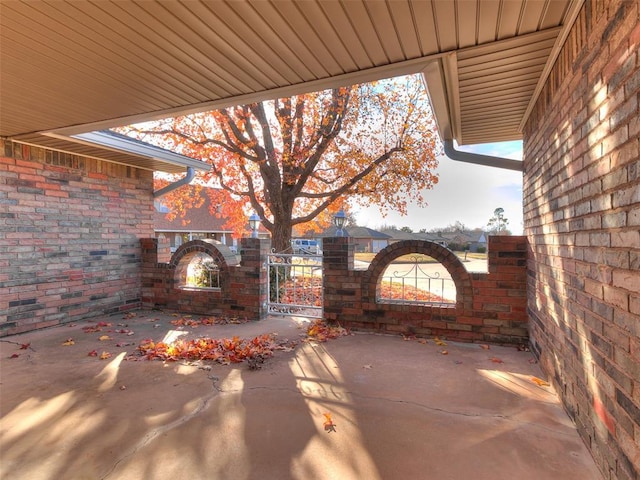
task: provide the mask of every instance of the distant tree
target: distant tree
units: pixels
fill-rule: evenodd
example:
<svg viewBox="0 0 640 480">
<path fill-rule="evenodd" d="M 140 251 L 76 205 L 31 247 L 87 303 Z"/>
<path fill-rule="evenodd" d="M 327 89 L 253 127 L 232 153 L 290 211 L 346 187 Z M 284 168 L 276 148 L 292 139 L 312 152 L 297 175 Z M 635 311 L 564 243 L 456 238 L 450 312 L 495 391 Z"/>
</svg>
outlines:
<svg viewBox="0 0 640 480">
<path fill-rule="evenodd" d="M 413 231 L 410 227 L 406 226 L 402 226 L 404 227 L 400 228 L 400 231 L 407 233 L 413 233 Z"/>
<path fill-rule="evenodd" d="M 455 221 L 455 222 L 443 228 L 436 228 L 431 230 L 432 233 L 441 233 L 439 232 L 448 233 L 457 233 L 462 232 L 467 230 L 467 228 L 463 223 L 459 221 Z"/>
<path fill-rule="evenodd" d="M 509 221 L 504 215 L 504 208 L 499 207 L 494 210 L 493 215 L 489 220 L 487 225 L 489 232 L 495 235 L 508 235 L 507 224 L 508 226 Z"/>
<path fill-rule="evenodd" d="M 388 224 L 384 223 L 375 227 L 375 229 L 382 232 L 387 231 L 395 230 L 399 230 L 397 226 L 393 224 Z"/>
</svg>

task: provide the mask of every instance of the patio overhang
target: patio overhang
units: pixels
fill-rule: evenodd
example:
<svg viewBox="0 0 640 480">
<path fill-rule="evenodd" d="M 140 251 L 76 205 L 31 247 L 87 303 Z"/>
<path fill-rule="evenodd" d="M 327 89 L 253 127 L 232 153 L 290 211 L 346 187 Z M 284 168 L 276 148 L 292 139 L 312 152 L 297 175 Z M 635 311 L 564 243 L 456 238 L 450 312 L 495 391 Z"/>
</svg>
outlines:
<svg viewBox="0 0 640 480">
<path fill-rule="evenodd" d="M 183 159 L 137 153 L 120 145 L 105 144 L 86 134 L 112 127 L 412 73 L 424 74 L 442 140 L 454 140 L 460 145 L 522 139 L 522 128 L 584 0 L 538 0 L 364 1 L 311 0 L 307 1 L 167 2 L 124 0 L 117 2 L 55 2 L 10 0 L 0 3 L 0 136 L 14 141 L 148 169 L 172 172 L 184 171 Z"/>
</svg>

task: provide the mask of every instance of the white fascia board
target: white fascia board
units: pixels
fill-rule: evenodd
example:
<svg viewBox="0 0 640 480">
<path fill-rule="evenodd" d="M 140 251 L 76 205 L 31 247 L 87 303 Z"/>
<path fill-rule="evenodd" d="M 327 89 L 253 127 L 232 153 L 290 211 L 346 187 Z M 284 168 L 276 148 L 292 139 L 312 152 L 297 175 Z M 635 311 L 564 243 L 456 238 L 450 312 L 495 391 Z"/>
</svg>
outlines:
<svg viewBox="0 0 640 480">
<path fill-rule="evenodd" d="M 172 152 L 162 148 L 140 142 L 133 139 L 130 140 L 119 135 L 114 135 L 99 131 L 71 135 L 70 138 L 74 140 L 96 145 L 113 150 L 154 159 L 166 163 L 174 165 L 193 168 L 202 171 L 208 171 L 211 167 L 205 162 Z"/>
</svg>

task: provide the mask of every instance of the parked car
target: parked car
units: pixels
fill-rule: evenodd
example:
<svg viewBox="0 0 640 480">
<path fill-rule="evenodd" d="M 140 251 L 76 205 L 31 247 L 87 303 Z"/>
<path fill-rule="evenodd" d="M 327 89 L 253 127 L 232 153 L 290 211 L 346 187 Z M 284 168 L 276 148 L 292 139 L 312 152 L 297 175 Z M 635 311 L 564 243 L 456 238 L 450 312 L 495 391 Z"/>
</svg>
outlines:
<svg viewBox="0 0 640 480">
<path fill-rule="evenodd" d="M 295 254 L 299 254 L 316 255 L 320 253 L 318 242 L 314 240 L 302 239 L 295 239 L 291 241 L 293 252 Z"/>
</svg>

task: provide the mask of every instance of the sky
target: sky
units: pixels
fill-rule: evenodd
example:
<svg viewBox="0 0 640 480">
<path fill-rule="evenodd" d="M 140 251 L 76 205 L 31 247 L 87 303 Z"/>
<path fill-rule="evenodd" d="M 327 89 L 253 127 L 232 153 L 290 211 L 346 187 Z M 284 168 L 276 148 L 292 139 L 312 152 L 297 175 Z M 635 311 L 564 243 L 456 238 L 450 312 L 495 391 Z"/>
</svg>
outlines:
<svg viewBox="0 0 640 480">
<path fill-rule="evenodd" d="M 423 228 L 428 230 L 445 227 L 459 221 L 469 228 L 485 228 L 496 207 L 504 208 L 504 217 L 509 220 L 508 229 L 514 234 L 521 234 L 523 229 L 522 186 L 522 173 L 514 171 L 465 163 L 452 160 L 443 155 L 439 160 L 438 170 L 439 182 L 432 189 L 424 191 L 424 197 L 429 206 L 423 208 L 410 203 L 406 217 L 390 211 L 386 217 L 382 218 L 379 209 L 374 206 L 366 208 L 356 207 L 354 213 L 359 225 L 375 229 L 384 226 L 409 227 L 416 232 Z M 457 150 L 522 160 L 522 141 L 456 147 Z"/>
</svg>

